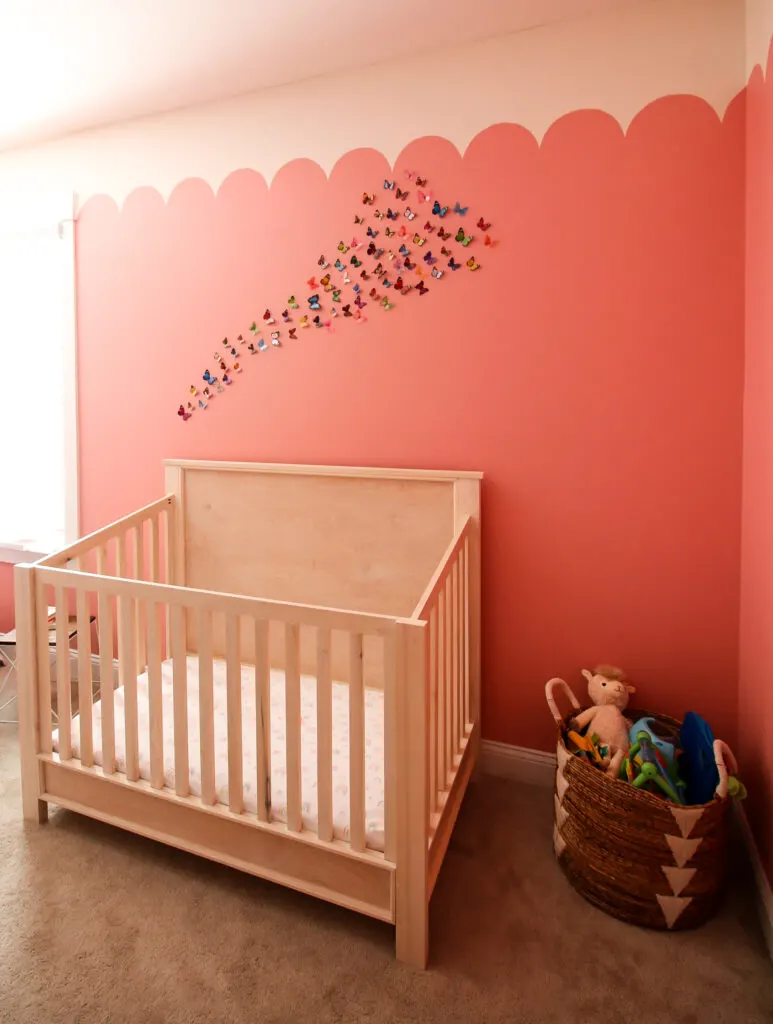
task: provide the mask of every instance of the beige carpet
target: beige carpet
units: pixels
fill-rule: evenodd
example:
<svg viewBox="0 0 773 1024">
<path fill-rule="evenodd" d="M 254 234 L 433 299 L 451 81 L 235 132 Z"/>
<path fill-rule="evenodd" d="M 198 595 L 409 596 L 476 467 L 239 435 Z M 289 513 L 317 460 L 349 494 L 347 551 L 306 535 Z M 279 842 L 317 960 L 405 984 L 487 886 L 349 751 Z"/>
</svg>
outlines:
<svg viewBox="0 0 773 1024">
<path fill-rule="evenodd" d="M 466 1022 L 522 1022 L 526 1024 L 716 1024 L 762 1024 L 773 1021 L 773 975 L 746 884 L 739 880 L 720 917 L 695 933 L 666 935 L 625 926 L 590 907 L 568 887 L 551 856 L 551 793 L 488 778 L 469 791 L 431 906 L 431 970 L 418 974 L 394 962 L 392 930 L 388 926 L 63 811 L 55 811 L 46 827 L 24 828 L 21 822 L 15 730 L 0 728 L 0 1021 L 16 1024 L 186 1024 L 190 1022 Z"/>
</svg>

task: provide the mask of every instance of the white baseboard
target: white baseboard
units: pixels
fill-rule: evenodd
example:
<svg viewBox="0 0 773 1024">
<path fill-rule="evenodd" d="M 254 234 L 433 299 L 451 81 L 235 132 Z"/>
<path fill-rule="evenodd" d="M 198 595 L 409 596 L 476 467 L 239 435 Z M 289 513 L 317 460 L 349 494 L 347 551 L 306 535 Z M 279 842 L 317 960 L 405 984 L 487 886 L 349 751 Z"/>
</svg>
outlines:
<svg viewBox="0 0 773 1024">
<path fill-rule="evenodd" d="M 554 753 L 525 748 L 489 740 L 483 740 L 481 746 L 481 768 L 484 773 L 514 780 L 522 783 L 550 788 L 554 785 L 556 766 L 556 757 Z"/>
<path fill-rule="evenodd" d="M 769 954 L 773 960 L 773 892 L 765 870 L 763 866 L 753 834 L 742 804 L 736 803 L 734 808 L 738 825 L 754 875 L 757 889 L 757 907 Z"/>
</svg>

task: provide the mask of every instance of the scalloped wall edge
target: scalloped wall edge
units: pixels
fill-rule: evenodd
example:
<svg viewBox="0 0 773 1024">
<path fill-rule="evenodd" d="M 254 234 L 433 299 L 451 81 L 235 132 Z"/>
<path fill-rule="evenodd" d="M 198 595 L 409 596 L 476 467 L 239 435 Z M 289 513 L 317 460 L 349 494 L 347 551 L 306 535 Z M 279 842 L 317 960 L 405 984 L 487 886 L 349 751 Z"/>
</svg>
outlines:
<svg viewBox="0 0 773 1024">
<path fill-rule="evenodd" d="M 182 179 L 200 177 L 216 189 L 236 167 L 256 168 L 269 181 L 292 159 L 308 157 L 331 174 L 340 156 L 353 148 L 373 148 L 394 161 L 412 139 L 433 136 L 449 139 L 461 152 L 490 124 L 509 123 L 522 125 L 539 141 L 572 111 L 603 110 L 625 130 L 654 100 L 676 95 L 700 97 L 721 117 L 746 82 L 744 0 L 657 0 L 608 11 L 601 15 L 402 58 L 213 103 L 124 122 L 74 135 L 47 144 L 0 155 L 0 189 L 44 188 L 55 182 L 69 188 L 83 200 L 105 193 L 119 202 L 139 185 L 147 184 L 166 197 Z"/>
<path fill-rule="evenodd" d="M 79 216 L 91 202 L 111 202 L 120 213 L 138 193 L 154 192 L 163 205 L 169 205 L 178 191 L 194 183 L 207 189 L 213 198 L 218 198 L 231 178 L 247 172 L 262 180 L 270 192 L 278 178 L 297 165 L 310 165 L 327 181 L 333 178 L 353 155 L 369 152 L 384 164 L 384 174 L 410 160 L 410 151 L 424 142 L 432 140 L 440 141 L 454 150 L 461 161 L 467 159 L 477 144 L 492 132 L 509 128 L 528 137 L 537 150 L 545 150 L 555 142 L 562 131 L 572 132 L 575 124 L 581 120 L 587 124 L 590 119 L 606 122 L 614 126 L 623 140 L 635 137 L 639 130 L 644 130 L 649 116 L 657 116 L 665 103 L 678 103 L 684 108 L 691 105 L 693 117 L 705 114 L 719 126 L 724 124 L 735 105 L 744 100 L 745 88 L 728 102 L 721 115 L 702 97 L 684 94 L 659 97 L 653 100 L 638 112 L 626 126 L 610 113 L 596 109 L 572 110 L 553 121 L 541 138 L 524 126 L 515 122 L 500 122 L 487 126 L 478 132 L 464 145 L 459 145 L 452 140 L 438 135 L 426 135 L 411 140 L 401 148 L 393 160 L 383 151 L 375 147 L 359 147 L 345 152 L 336 158 L 328 170 L 319 162 L 309 157 L 297 157 L 284 163 L 269 177 L 250 167 L 235 168 L 226 174 L 214 185 L 201 177 L 194 175 L 181 179 L 167 193 L 151 185 L 137 185 L 119 202 L 106 192 L 96 193 L 85 198 L 78 205 Z"/>
</svg>

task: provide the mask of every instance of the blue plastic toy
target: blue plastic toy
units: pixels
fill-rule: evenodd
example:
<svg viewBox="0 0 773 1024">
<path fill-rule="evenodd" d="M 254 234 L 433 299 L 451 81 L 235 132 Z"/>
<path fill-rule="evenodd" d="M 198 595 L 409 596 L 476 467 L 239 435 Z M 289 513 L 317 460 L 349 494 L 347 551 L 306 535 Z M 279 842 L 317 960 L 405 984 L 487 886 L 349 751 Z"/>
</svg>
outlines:
<svg viewBox="0 0 773 1024">
<path fill-rule="evenodd" d="M 683 769 L 687 790 L 687 804 L 704 804 L 710 802 L 719 783 L 719 776 L 714 757 L 714 735 L 708 723 L 694 712 L 688 712 L 684 718 L 680 733 L 681 746 L 684 754 Z"/>
</svg>

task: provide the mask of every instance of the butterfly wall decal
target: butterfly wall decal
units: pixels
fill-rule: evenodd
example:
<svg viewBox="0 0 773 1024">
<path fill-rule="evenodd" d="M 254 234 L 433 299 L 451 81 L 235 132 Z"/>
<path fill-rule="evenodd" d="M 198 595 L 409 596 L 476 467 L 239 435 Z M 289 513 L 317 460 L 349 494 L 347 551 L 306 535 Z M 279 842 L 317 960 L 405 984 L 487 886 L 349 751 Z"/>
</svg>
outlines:
<svg viewBox="0 0 773 1024">
<path fill-rule="evenodd" d="M 417 200 L 419 204 L 431 201 L 431 196 L 419 190 L 417 194 Z"/>
<path fill-rule="evenodd" d="M 455 262 L 452 255 L 447 266 L 453 271 L 457 270 L 461 267 L 461 263 Z"/>
<path fill-rule="evenodd" d="M 385 230 L 386 237 L 391 237 L 395 235 L 395 230 L 390 228 L 388 225 Z"/>
<path fill-rule="evenodd" d="M 342 239 L 337 245 L 338 250 L 344 254 L 349 251 L 349 247 Z"/>
<path fill-rule="evenodd" d="M 471 257 L 466 263 L 466 265 L 470 270 L 475 271 L 480 269 L 480 265 L 476 262 L 474 257 Z"/>
<path fill-rule="evenodd" d="M 432 276 L 438 280 L 442 278 L 445 272 L 434 265 L 432 268 Z"/>
<path fill-rule="evenodd" d="M 423 237 L 416 232 L 413 237 L 413 244 L 414 244 L 420 247 L 424 245 L 427 239 Z"/>
<path fill-rule="evenodd" d="M 289 311 L 289 309 L 285 309 L 282 313 L 283 322 L 287 323 L 291 322 L 291 317 Z"/>
<path fill-rule="evenodd" d="M 429 289 L 426 286 L 423 281 L 419 281 L 418 285 L 416 286 L 418 291 L 421 296 L 427 293 Z"/>
<path fill-rule="evenodd" d="M 431 222 L 427 221 L 424 226 L 424 230 L 431 234 L 431 233 L 435 231 L 435 226 Z"/>
<path fill-rule="evenodd" d="M 404 216 L 410 221 L 414 220 L 417 214 L 410 209 L 410 207 L 406 207 L 404 212 Z"/>
<path fill-rule="evenodd" d="M 437 262 L 437 258 L 433 256 L 431 250 L 426 252 L 424 256 L 424 262 L 431 266 Z"/>
<path fill-rule="evenodd" d="M 310 309 L 315 310 L 321 309 L 320 300 L 319 294 L 315 294 L 309 297 L 308 302 Z"/>
<path fill-rule="evenodd" d="M 387 219 L 394 221 L 398 219 L 399 213 L 395 211 L 388 207 L 386 214 Z"/>
<path fill-rule="evenodd" d="M 438 230 L 438 236 L 441 240 L 445 240 L 452 237 L 451 231 L 446 231 L 441 225 Z"/>
<path fill-rule="evenodd" d="M 408 190 L 403 190 L 398 187 L 396 190 L 396 199 L 398 200 L 407 199 L 409 194 Z"/>
<path fill-rule="evenodd" d="M 464 228 L 460 226 L 455 237 L 455 241 L 461 243 L 463 247 L 467 247 L 471 243 L 473 239 L 473 235 L 465 236 Z"/>
<path fill-rule="evenodd" d="M 372 205 L 375 199 L 375 194 L 369 194 L 365 191 L 362 195 L 362 203 L 365 205 Z"/>
<path fill-rule="evenodd" d="M 448 206 L 442 207 L 437 199 L 436 199 L 433 206 L 432 213 L 437 216 L 441 218 L 445 217 L 448 211 Z"/>
<path fill-rule="evenodd" d="M 323 254 L 319 258 L 318 263 L 319 267 L 324 270 L 330 265 Z"/>
<path fill-rule="evenodd" d="M 384 186 L 383 186 L 385 190 L 395 190 L 395 181 L 389 181 L 385 179 L 384 182 Z"/>
<path fill-rule="evenodd" d="M 350 317 L 353 315 L 351 311 L 351 304 L 347 304 L 342 306 L 342 312 L 345 317 Z"/>
<path fill-rule="evenodd" d="M 270 310 L 266 309 L 263 315 L 263 319 L 267 325 L 275 323 L 275 321 L 271 314 Z"/>
<path fill-rule="evenodd" d="M 477 223 L 477 226 L 481 231 L 486 232 L 490 229 L 492 223 L 486 223 L 482 216 Z"/>
<path fill-rule="evenodd" d="M 424 178 L 417 176 L 416 179 L 416 183 L 417 187 L 425 187 L 427 183 L 427 179 L 425 176 Z"/>
<path fill-rule="evenodd" d="M 454 213 L 460 216 L 466 216 L 468 211 L 469 207 L 462 207 L 458 201 L 454 204 Z"/>
<path fill-rule="evenodd" d="M 306 281 L 308 287 L 311 289 L 316 289 L 314 288 L 318 287 L 315 276 Z"/>
<path fill-rule="evenodd" d="M 366 231 L 366 235 L 371 238 L 376 238 L 379 234 L 378 230 L 374 230 L 373 228 L 369 226 Z"/>
<path fill-rule="evenodd" d="M 287 304 L 289 308 L 298 309 L 299 307 L 298 303 L 294 295 L 291 295 L 288 300 Z"/>
<path fill-rule="evenodd" d="M 289 330 L 289 338 L 292 340 L 296 340 L 297 336 L 297 328 L 294 327 Z"/>
<path fill-rule="evenodd" d="M 354 220 L 354 224 L 361 224 L 365 223 L 365 218 L 358 215 L 355 215 Z"/>
<path fill-rule="evenodd" d="M 344 265 L 340 258 L 335 261 L 334 268 L 339 272 L 344 272 L 346 268 L 345 267 L 345 263 Z"/>
</svg>

